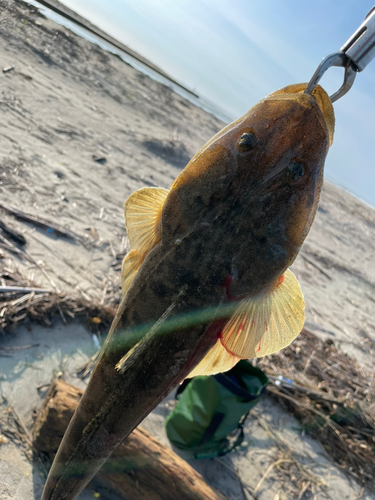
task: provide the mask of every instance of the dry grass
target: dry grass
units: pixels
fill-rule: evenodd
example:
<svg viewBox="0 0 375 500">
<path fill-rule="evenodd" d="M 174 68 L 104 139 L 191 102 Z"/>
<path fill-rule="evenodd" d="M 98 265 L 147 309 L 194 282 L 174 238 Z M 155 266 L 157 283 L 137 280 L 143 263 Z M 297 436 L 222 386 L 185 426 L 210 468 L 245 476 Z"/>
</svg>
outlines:
<svg viewBox="0 0 375 500">
<path fill-rule="evenodd" d="M 12 331 L 22 323 L 33 322 L 49 326 L 53 317 L 59 315 L 64 323 L 76 319 L 81 320 L 90 331 L 103 333 L 108 331 L 121 297 L 121 293 L 118 287 L 110 283 L 102 290 L 100 299 L 86 296 L 81 292 L 72 293 L 51 291 L 42 293 L 20 291 L 7 293 L 0 293 L 0 335 Z M 5 259 L 0 261 L 0 280 L 1 286 L 18 287 L 26 289 L 31 288 L 38 288 L 38 285 L 21 275 L 15 266 L 6 263 Z"/>
<path fill-rule="evenodd" d="M 273 441 L 278 449 L 273 461 L 270 465 L 256 486 L 252 493 L 255 498 L 259 497 L 257 492 L 261 491 L 263 484 L 271 473 L 277 481 L 287 498 L 294 498 L 300 500 L 309 498 L 315 498 L 315 494 L 319 492 L 324 497 L 329 498 L 326 485 L 322 479 L 311 471 L 315 464 L 303 464 L 298 455 L 292 448 L 288 442 L 283 438 L 281 433 L 268 424 L 264 417 L 259 415 L 255 418 L 257 418 L 259 424 Z"/>
<path fill-rule="evenodd" d="M 362 484 L 372 485 L 375 475 L 375 390 L 373 376 L 360 369 L 355 361 L 339 351 L 332 341 L 323 341 L 307 330 L 303 330 L 298 339 L 282 352 L 259 360 L 257 365 L 268 373 L 273 383 L 269 385 L 268 390 L 277 401 L 297 417 L 306 430 L 321 443 L 326 451 L 338 465 Z M 292 385 L 284 380 L 278 380 L 279 375 L 292 380 Z"/>
</svg>

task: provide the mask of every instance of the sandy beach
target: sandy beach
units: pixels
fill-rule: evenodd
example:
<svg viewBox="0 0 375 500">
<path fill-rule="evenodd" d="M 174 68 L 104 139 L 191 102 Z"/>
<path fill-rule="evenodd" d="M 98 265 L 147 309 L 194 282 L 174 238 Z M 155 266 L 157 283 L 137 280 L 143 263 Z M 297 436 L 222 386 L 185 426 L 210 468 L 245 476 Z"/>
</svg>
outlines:
<svg viewBox="0 0 375 500">
<path fill-rule="evenodd" d="M 133 191 L 145 186 L 168 187 L 199 148 L 225 125 L 222 121 L 181 97 L 166 86 L 141 73 L 115 56 L 41 15 L 36 8 L 17 0 L 0 0 L 0 221 L 26 239 L 25 251 L 16 251 L 0 240 L 0 266 L 3 285 L 11 283 L 6 277 L 17 274 L 30 283 L 58 294 L 65 293 L 114 307 L 121 297 L 119 287 L 121 262 L 128 249 L 123 213 L 124 202 Z M 305 297 L 307 326 L 320 340 L 332 342 L 339 351 L 350 356 L 365 374 L 373 373 L 375 350 L 375 210 L 338 187 L 325 182 L 319 209 L 311 231 L 292 269 L 300 282 Z M 346 473 L 301 426 L 293 415 L 267 395 L 246 423 L 246 446 L 220 460 L 192 461 L 193 465 L 209 483 L 234 500 L 253 498 L 269 500 L 300 498 L 363 499 L 375 498 L 370 481 L 365 484 Z M 96 351 L 91 334 L 75 321 L 64 328 L 65 317 L 62 313 L 53 319 L 49 328 L 27 323 L 0 333 L 0 356 L 2 347 L 40 344 L 34 351 L 14 353 L 12 358 L 0 357 L 0 381 L 3 411 L 13 402 L 29 430 L 32 423 L 31 410 L 42 403 L 36 386 L 49 383 L 56 372 L 52 360 L 61 362 L 68 353 L 70 358 L 63 371 L 68 381 L 83 387 L 84 383 L 75 376 L 75 368 Z M 15 441 L 5 439 L 2 445 L 0 417 L 0 499 L 38 499 L 44 479 L 30 453 Z M 292 475 L 269 469 L 281 447 L 269 429 L 273 429 L 312 474 L 322 480 L 321 486 L 310 477 L 304 478 L 306 489 L 299 498 Z M 170 446 L 164 431 L 164 420 L 172 404 L 172 395 L 141 424 L 165 444 Z M 42 227 L 13 216 L 15 208 L 46 223 Z M 57 335 L 60 343 L 46 365 L 46 346 Z M 27 380 L 31 394 L 27 403 L 16 393 Z M 366 402 L 375 403 L 375 389 L 369 384 Z M 114 498 L 110 492 L 102 491 L 101 498 Z M 81 498 L 92 498 L 92 490 L 87 490 Z M 24 364 L 30 362 L 39 368 L 32 370 Z"/>
</svg>

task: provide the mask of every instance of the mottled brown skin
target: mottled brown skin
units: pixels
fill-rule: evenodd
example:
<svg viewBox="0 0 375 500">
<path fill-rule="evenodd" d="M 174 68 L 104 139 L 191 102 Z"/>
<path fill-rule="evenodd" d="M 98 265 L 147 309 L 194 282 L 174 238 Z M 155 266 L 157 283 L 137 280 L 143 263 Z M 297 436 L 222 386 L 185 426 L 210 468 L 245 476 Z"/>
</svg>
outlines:
<svg viewBox="0 0 375 500">
<path fill-rule="evenodd" d="M 194 311 L 208 308 L 215 313 L 230 300 L 253 295 L 269 287 L 294 261 L 315 215 L 322 181 L 324 163 L 333 132 L 332 109 L 329 99 L 322 89 L 316 89 L 317 99 L 301 93 L 305 85 L 285 88 L 260 102 L 241 118 L 221 131 L 195 156 L 173 184 L 164 206 L 162 216 L 162 238 L 146 258 L 120 306 L 109 335 L 87 389 L 65 435 L 49 475 L 42 500 L 74 499 L 105 461 L 111 452 L 174 387 L 187 376 L 215 343 L 222 323 L 213 316 L 204 318 L 194 325 L 175 324 L 169 334 L 159 335 L 163 327 L 176 318 L 186 318 Z M 114 367 L 135 342 L 132 332 L 142 327 L 146 338 L 133 350 L 120 372 Z M 238 141 L 243 133 L 252 131 L 256 137 L 249 151 L 241 151 Z M 288 166 L 296 159 L 304 165 L 305 174 L 296 180 L 291 178 Z M 168 320 L 155 329 L 155 323 L 169 310 Z"/>
</svg>

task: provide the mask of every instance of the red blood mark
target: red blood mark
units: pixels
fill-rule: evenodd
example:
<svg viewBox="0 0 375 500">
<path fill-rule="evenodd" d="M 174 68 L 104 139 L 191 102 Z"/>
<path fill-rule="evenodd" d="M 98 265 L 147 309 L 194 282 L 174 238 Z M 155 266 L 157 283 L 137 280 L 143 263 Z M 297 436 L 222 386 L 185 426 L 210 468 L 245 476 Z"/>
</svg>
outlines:
<svg viewBox="0 0 375 500">
<path fill-rule="evenodd" d="M 241 332 L 244 328 L 246 324 L 246 320 L 242 320 L 244 321 L 240 324 L 238 331 Z"/>
<path fill-rule="evenodd" d="M 231 274 L 227 276 L 224 281 L 223 286 L 227 288 L 228 288 L 233 280 L 233 274 Z"/>
<path fill-rule="evenodd" d="M 217 331 L 217 337 L 221 339 L 222 333 L 227 322 L 227 319 L 220 319 L 211 323 L 208 327 L 206 333 L 207 335 Z"/>
<path fill-rule="evenodd" d="M 277 286 L 281 285 L 283 282 L 285 278 L 285 275 L 280 276 L 277 280 Z"/>
<path fill-rule="evenodd" d="M 261 338 L 259 341 L 258 347 L 256 351 L 257 352 L 259 352 L 261 347 Z"/>
<path fill-rule="evenodd" d="M 229 288 L 234 278 L 232 273 L 225 278 L 223 285 L 226 291 L 226 295 L 228 300 L 236 300 L 230 293 Z"/>
<path fill-rule="evenodd" d="M 230 351 L 224 343 L 225 342 L 223 342 L 222 331 L 219 336 L 219 339 L 222 346 L 225 350 L 226 352 L 232 356 L 236 357 L 236 355 Z"/>
<path fill-rule="evenodd" d="M 265 323 L 265 330 L 268 331 L 268 325 L 266 320 Z"/>
<path fill-rule="evenodd" d="M 226 292 L 226 296 L 229 301 L 236 301 L 241 300 L 247 296 L 244 296 L 236 297 L 231 294 L 229 289 L 234 279 L 234 278 L 233 274 L 229 274 L 225 279 L 222 286 L 225 288 Z"/>
<path fill-rule="evenodd" d="M 206 328 L 205 336 L 212 338 L 222 338 L 222 333 L 227 323 L 228 318 L 223 318 L 214 321 L 208 325 L 207 330 Z M 198 351 L 197 349 L 190 358 L 188 362 L 190 365 L 190 369 L 185 373 L 189 374 L 197 364 L 196 360 Z M 215 346 L 212 345 L 211 348 Z"/>
</svg>

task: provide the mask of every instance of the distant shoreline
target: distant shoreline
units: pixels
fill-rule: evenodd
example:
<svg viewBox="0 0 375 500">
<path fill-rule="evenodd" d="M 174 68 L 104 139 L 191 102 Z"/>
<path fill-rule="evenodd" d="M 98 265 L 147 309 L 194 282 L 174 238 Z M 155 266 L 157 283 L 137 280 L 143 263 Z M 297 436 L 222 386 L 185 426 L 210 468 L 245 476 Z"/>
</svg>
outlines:
<svg viewBox="0 0 375 500">
<path fill-rule="evenodd" d="M 174 79 L 155 64 L 104 31 L 79 14 L 69 8 L 57 0 L 25 0 L 25 2 L 34 5 L 38 4 L 46 8 L 59 15 L 68 21 L 92 34 L 96 37 L 104 41 L 128 55 L 133 59 L 148 68 L 191 96 L 189 99 L 185 93 L 180 93 L 181 96 L 218 118 L 227 123 L 232 121 L 233 117 L 227 116 L 217 104 L 210 103 L 205 99 L 200 96 Z M 331 176 L 325 174 L 325 180 L 333 184 L 355 198 L 359 200 L 372 210 L 375 210 L 375 206 L 369 200 L 364 198 Z M 144 68 L 143 72 L 149 76 L 151 75 Z M 137 70 L 142 71 L 139 67 L 133 65 Z M 132 65 L 132 63 L 125 60 L 126 63 Z M 155 75 L 150 77 L 155 79 Z M 111 51 L 108 48 L 104 50 Z M 84 36 L 81 32 L 80 36 Z M 176 91 L 176 87 L 172 90 Z M 118 55 L 120 53 L 114 52 Z"/>
<path fill-rule="evenodd" d="M 57 0 L 35 0 L 35 2 L 40 4 L 65 18 L 70 21 L 85 29 L 121 50 L 148 67 L 193 96 L 199 99 L 199 95 L 176 80 L 150 61 L 139 54 L 92 23 Z"/>
</svg>

